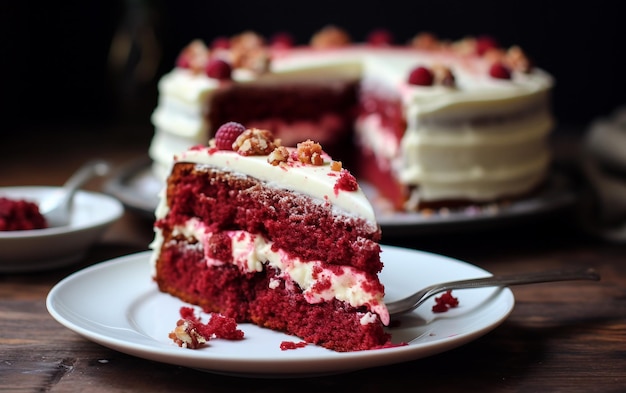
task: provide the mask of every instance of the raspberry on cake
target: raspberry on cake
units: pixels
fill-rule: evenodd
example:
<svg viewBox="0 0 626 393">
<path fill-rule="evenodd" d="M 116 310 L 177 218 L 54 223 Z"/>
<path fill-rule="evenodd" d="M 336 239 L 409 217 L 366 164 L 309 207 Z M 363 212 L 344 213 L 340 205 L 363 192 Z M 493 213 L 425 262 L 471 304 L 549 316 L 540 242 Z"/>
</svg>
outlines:
<svg viewBox="0 0 626 393">
<path fill-rule="evenodd" d="M 321 143 L 331 155 L 349 160 L 358 179 L 367 181 L 400 212 L 491 203 L 525 197 L 540 188 L 547 178 L 551 157 L 547 140 L 554 123 L 550 109 L 551 76 L 535 66 L 519 46 L 502 47 L 492 36 L 470 37 L 455 41 L 442 40 L 432 33 L 419 33 L 407 44 L 394 44 L 388 32 L 376 30 L 362 43 L 353 42 L 349 34 L 335 26 L 328 26 L 312 36 L 309 45 L 294 45 L 290 39 L 281 39 L 279 44 L 248 31 L 209 47 L 195 40 L 183 50 L 175 68 L 159 81 L 159 102 L 152 116 L 155 132 L 150 148 L 156 175 L 165 178 L 173 155 L 197 144 L 206 144 L 220 125 L 233 120 L 254 128 L 270 130 L 287 147 L 309 138 Z"/>
<path fill-rule="evenodd" d="M 297 147 L 284 147 L 268 130 L 246 129 L 225 149 L 218 149 L 215 139 L 207 146 L 196 146 L 177 155 L 156 213 L 152 275 L 160 290 L 200 307 L 206 312 L 219 313 L 238 322 L 248 322 L 296 336 L 307 342 L 337 351 L 354 351 L 390 346 L 390 336 L 383 328 L 390 320 L 384 301 L 384 288 L 377 276 L 382 269 L 379 241 L 381 234 L 371 206 L 352 175 L 324 152 L 320 144 L 309 140 L 299 143 Z M 225 135 L 240 128 L 236 123 L 223 128 Z M 179 328 L 184 333 L 193 332 L 194 325 L 189 323 Z"/>
</svg>

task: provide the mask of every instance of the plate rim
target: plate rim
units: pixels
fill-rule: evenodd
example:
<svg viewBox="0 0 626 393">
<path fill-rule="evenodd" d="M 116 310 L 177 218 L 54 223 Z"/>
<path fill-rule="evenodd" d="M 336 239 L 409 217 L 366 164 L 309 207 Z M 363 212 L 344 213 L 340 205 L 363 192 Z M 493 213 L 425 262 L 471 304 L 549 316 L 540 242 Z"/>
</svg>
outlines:
<svg viewBox="0 0 626 393">
<path fill-rule="evenodd" d="M 46 307 L 51 316 L 61 324 L 89 340 L 104 346 L 129 355 L 164 363 L 194 368 L 209 372 L 239 376 L 263 378 L 284 378 L 341 373 L 415 360 L 450 350 L 474 340 L 493 330 L 505 321 L 513 310 L 515 301 L 512 291 L 508 287 L 497 290 L 489 302 L 503 302 L 504 310 L 497 316 L 481 327 L 452 337 L 443 337 L 438 340 L 425 343 L 373 350 L 342 353 L 329 351 L 329 355 L 317 356 L 303 360 L 287 356 L 283 359 L 255 359 L 242 362 L 241 357 L 229 359 L 222 356 L 212 356 L 210 352 L 186 350 L 181 351 L 175 346 L 165 348 L 162 344 L 156 341 L 151 345 L 126 341 L 90 330 L 57 308 L 56 302 L 65 287 L 82 278 L 92 276 L 102 269 L 122 269 L 124 264 L 133 264 L 146 263 L 146 273 L 149 267 L 147 260 L 152 252 L 145 251 L 119 257 L 93 265 L 73 273 L 60 281 L 50 290 L 46 299 Z M 388 249 L 407 250 L 425 256 L 434 256 L 456 263 L 460 263 L 490 274 L 477 266 L 452 258 L 437 254 L 394 246 L 382 245 L 383 250 Z M 289 370 L 278 373 L 274 371 L 282 366 L 289 366 Z M 127 317 L 128 309 L 118 311 Z M 144 334 L 145 338 L 155 339 Z M 372 362 L 372 357 L 376 357 L 376 361 Z M 159 292 L 155 285 L 154 290 Z"/>
</svg>

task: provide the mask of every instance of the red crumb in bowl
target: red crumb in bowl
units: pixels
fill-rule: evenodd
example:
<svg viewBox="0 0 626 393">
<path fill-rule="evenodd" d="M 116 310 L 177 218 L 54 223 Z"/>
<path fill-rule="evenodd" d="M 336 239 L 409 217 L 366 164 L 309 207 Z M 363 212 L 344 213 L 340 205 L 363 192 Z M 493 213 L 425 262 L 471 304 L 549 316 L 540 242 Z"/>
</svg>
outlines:
<svg viewBox="0 0 626 393">
<path fill-rule="evenodd" d="M 48 227 L 46 220 L 40 212 L 37 204 L 36 203 L 24 200 L 17 200 L 4 197 L 0 197 L 0 231 L 30 230 L 35 229 L 42 229 Z"/>
<path fill-rule="evenodd" d="M 232 318 L 227 317 L 216 313 L 212 313 L 209 322 L 205 324 L 201 322 L 200 318 L 196 316 L 193 307 L 181 307 L 180 312 L 181 318 L 177 322 L 177 326 L 173 331 L 169 333 L 168 337 L 174 341 L 178 346 L 191 349 L 196 349 L 201 347 L 211 339 L 218 338 L 230 340 L 241 340 L 244 336 L 244 332 L 238 329 L 236 321 Z"/>
<path fill-rule="evenodd" d="M 289 350 L 301 348 L 305 347 L 309 344 L 308 343 L 304 341 L 298 342 L 287 341 L 283 341 L 280 345 L 280 349 L 283 350 Z"/>
<path fill-rule="evenodd" d="M 459 303 L 458 298 L 452 296 L 451 291 L 452 290 L 448 290 L 440 296 L 435 298 L 435 304 L 432 308 L 432 312 L 437 313 L 447 312 L 449 308 L 457 307 Z"/>
</svg>

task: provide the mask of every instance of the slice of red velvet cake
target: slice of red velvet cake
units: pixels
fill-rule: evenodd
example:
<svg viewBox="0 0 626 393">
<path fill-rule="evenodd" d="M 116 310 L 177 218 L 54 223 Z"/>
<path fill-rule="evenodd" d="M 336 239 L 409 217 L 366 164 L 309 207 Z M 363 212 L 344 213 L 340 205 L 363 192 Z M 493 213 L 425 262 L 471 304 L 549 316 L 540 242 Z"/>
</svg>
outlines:
<svg viewBox="0 0 626 393">
<path fill-rule="evenodd" d="M 239 322 L 249 322 L 296 336 L 308 342 L 337 351 L 365 350 L 390 345 L 390 337 L 383 328 L 389 321 L 389 315 L 383 301 L 384 288 L 377 277 L 383 266 L 380 257 L 380 228 L 376 223 L 372 207 L 349 172 L 323 152 L 320 145 L 311 141 L 300 143 L 297 148 L 282 147 L 269 131 L 245 128 L 237 123 L 228 123 L 222 127 L 209 147 L 197 146 L 177 155 L 156 214 L 153 265 L 153 277 L 162 291 L 199 306 L 206 312 L 218 312 Z"/>
</svg>

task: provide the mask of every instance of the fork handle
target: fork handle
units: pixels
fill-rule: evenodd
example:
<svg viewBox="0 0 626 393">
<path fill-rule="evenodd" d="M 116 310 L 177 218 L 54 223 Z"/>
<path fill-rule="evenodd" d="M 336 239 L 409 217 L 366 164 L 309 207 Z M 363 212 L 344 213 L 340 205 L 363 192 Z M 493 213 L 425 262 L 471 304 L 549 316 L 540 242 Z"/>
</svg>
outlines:
<svg viewBox="0 0 626 393">
<path fill-rule="evenodd" d="M 505 286 L 527 284 L 551 282 L 575 280 L 591 280 L 598 281 L 600 278 L 599 274 L 592 268 L 583 268 L 585 269 L 565 270 L 514 274 L 506 275 L 499 275 L 476 279 L 471 279 L 452 282 L 446 285 L 440 286 L 435 293 L 440 293 L 452 289 L 462 289 L 477 288 L 493 286 Z M 435 295 L 433 292 L 430 296 Z"/>
<path fill-rule="evenodd" d="M 493 276 L 455 281 L 433 285 L 420 292 L 403 299 L 394 302 L 388 305 L 390 315 L 400 314 L 411 311 L 418 307 L 429 298 L 442 292 L 455 289 L 466 289 L 488 287 L 501 287 L 515 285 L 551 282 L 577 280 L 591 280 L 598 281 L 600 278 L 599 274 L 592 268 L 525 273 Z"/>
</svg>

